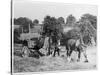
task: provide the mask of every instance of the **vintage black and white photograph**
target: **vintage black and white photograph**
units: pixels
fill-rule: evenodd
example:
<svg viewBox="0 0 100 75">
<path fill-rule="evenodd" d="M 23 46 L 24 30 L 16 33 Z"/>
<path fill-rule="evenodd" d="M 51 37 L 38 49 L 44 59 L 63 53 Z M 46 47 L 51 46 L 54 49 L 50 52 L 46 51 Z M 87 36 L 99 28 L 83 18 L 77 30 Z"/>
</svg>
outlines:
<svg viewBox="0 0 100 75">
<path fill-rule="evenodd" d="M 12 47 L 12 54 L 11 52 L 12 60 L 12 72 L 15 73 L 26 73 L 33 72 L 31 73 L 38 72 L 45 72 L 64 71 L 69 71 L 88 70 L 93 70 L 97 69 L 97 11 L 98 13 L 97 7 L 96 5 L 80 4 L 70 4 L 64 3 L 44 2 L 37 2 L 30 0 L 12 0 Z"/>
</svg>

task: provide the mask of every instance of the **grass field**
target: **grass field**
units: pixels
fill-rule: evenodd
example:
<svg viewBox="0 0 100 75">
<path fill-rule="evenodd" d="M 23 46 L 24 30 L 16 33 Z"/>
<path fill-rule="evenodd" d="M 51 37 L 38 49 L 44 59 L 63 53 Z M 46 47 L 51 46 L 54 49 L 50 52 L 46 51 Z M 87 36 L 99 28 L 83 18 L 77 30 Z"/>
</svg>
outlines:
<svg viewBox="0 0 100 75">
<path fill-rule="evenodd" d="M 74 52 L 73 51 L 72 57 L 74 60 L 70 62 L 69 63 L 66 56 L 61 57 L 63 56 L 58 56 L 54 57 L 50 56 L 45 56 L 38 59 L 37 59 L 33 57 L 22 58 L 22 57 L 14 55 L 13 64 L 13 69 L 14 73 L 23 72 L 38 72 L 51 71 L 64 70 L 68 71 L 66 70 L 85 70 L 96 69 L 97 65 L 96 64 L 96 57 L 97 59 L 96 55 L 97 49 L 96 47 L 88 47 L 87 49 L 87 53 L 89 62 L 85 63 L 84 60 L 84 59 L 83 55 L 80 62 L 76 62 L 77 56 L 78 55 Z M 60 53 L 62 54 L 66 53 L 64 52 L 65 53 Z"/>
</svg>

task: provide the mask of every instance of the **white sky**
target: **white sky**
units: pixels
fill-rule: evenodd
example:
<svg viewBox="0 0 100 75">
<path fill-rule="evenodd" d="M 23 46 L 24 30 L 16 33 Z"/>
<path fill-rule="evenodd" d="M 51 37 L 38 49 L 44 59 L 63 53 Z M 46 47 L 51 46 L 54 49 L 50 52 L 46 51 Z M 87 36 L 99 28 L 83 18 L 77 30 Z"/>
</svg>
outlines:
<svg viewBox="0 0 100 75">
<path fill-rule="evenodd" d="M 23 17 L 27 17 L 33 20 L 36 19 L 38 19 L 40 23 L 41 23 L 46 15 L 55 16 L 57 18 L 62 16 L 63 17 L 66 19 L 68 15 L 72 14 L 72 15 L 76 17 L 76 19 L 77 19 L 81 18 L 79 17 L 86 13 L 90 13 L 91 14 L 97 16 L 97 11 L 98 13 L 97 8 L 97 6 L 93 5 L 88 5 L 76 4 L 72 4 L 58 3 L 40 2 L 35 2 L 31 0 L 13 0 L 13 10 L 14 16 L 13 16 L 14 18 Z"/>
</svg>

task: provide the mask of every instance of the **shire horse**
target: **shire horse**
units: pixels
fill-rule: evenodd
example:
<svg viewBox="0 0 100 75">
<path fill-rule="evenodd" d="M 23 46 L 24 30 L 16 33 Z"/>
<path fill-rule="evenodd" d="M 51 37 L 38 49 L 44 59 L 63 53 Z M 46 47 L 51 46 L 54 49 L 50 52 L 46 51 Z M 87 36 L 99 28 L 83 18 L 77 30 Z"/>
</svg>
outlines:
<svg viewBox="0 0 100 75">
<path fill-rule="evenodd" d="M 85 45 L 81 43 L 81 39 L 69 39 L 68 41 L 67 39 L 66 46 L 65 44 L 67 52 L 66 55 L 67 53 L 67 58 L 70 59 L 71 59 L 71 55 L 73 51 L 79 52 L 78 53 L 78 57 L 77 61 L 80 61 L 81 53 L 83 52 L 85 58 L 85 62 L 88 62 L 86 51 L 86 46 Z"/>
</svg>

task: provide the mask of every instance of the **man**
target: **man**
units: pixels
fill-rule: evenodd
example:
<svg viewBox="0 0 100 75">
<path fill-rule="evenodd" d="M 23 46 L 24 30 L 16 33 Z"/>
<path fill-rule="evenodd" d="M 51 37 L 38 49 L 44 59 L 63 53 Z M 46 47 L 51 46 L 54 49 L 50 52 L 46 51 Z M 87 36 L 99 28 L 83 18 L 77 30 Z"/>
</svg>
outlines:
<svg viewBox="0 0 100 75">
<path fill-rule="evenodd" d="M 53 56 L 54 58 L 57 51 L 58 55 L 59 56 L 60 56 L 60 52 L 59 54 L 60 50 L 56 44 Z"/>
</svg>

